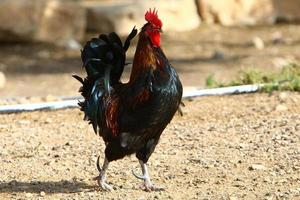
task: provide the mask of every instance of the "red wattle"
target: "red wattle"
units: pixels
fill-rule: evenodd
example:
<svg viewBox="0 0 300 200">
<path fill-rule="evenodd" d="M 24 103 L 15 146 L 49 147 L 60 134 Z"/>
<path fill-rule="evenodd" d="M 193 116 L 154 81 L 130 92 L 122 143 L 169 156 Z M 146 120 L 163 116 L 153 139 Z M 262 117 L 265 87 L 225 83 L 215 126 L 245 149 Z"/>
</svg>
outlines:
<svg viewBox="0 0 300 200">
<path fill-rule="evenodd" d="M 159 32 L 151 34 L 151 36 L 150 36 L 152 44 L 157 47 L 160 47 L 160 33 Z"/>
</svg>

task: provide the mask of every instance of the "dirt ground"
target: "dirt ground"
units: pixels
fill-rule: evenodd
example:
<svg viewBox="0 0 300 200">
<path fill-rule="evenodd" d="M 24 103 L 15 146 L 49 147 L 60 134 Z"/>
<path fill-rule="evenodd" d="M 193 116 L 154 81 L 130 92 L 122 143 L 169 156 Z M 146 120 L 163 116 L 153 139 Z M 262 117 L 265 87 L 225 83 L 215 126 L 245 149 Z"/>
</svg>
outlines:
<svg viewBox="0 0 300 200">
<path fill-rule="evenodd" d="M 77 109 L 0 115 L 0 147 L 0 199 L 155 199 L 223 199 L 227 200 L 246 199 L 252 200 L 257 199 L 300 199 L 300 93 L 288 93 L 258 94 L 250 94 L 227 96 L 203 97 L 189 100 L 185 100 L 184 117 L 176 116 L 163 134 L 159 144 L 149 162 L 150 174 L 156 185 L 165 187 L 165 191 L 147 193 L 138 189 L 141 181 L 136 179 L 131 173 L 132 168 L 140 171 L 135 155 L 112 163 L 108 171 L 108 182 L 114 186 L 114 190 L 110 192 L 101 191 L 92 179 L 97 173 L 95 162 L 99 153 L 103 159 L 104 144 L 93 132 L 91 127 L 82 120 L 83 116 Z"/>
<path fill-rule="evenodd" d="M 150 174 L 157 185 L 165 187 L 166 191 L 149 193 L 138 190 L 140 183 L 131 173 L 132 168 L 139 170 L 138 162 L 134 156 L 112 163 L 108 171 L 108 180 L 114 187 L 113 192 L 102 192 L 91 179 L 97 175 L 95 163 L 97 156 L 102 154 L 104 147 L 102 140 L 94 134 L 91 127 L 82 120 L 83 116 L 77 109 L 0 115 L 0 199 L 185 199 L 223 199 L 227 200 L 252 199 L 300 199 L 300 93 L 286 93 L 237 95 L 233 96 L 204 97 L 185 101 L 184 117 L 176 116 L 165 131 L 159 144 L 149 163 Z M 228 28 L 202 25 L 198 30 L 185 33 L 166 33 L 162 40 L 163 48 L 166 54 L 179 73 L 185 89 L 189 87 L 204 87 L 205 77 L 214 73 L 217 80 L 231 80 L 240 69 L 253 67 L 265 70 L 279 70 L 286 62 L 300 62 L 300 25 L 285 25 L 265 27 L 234 27 Z M 0 70 L 5 73 L 7 80 L 5 87 L 0 90 L 0 104 L 8 104 L 55 100 L 57 96 L 73 96 L 78 94 L 79 83 L 71 78 L 72 73 L 83 74 L 78 50 L 71 50 L 43 44 L 8 44 L 0 44 Z M 254 37 L 256 42 L 263 41 L 264 48 L 259 49 L 255 46 Z M 124 81 L 129 76 L 130 66 L 125 69 Z M 132 60 L 134 48 L 130 48 L 128 58 Z M 27 95 L 31 98 L 11 98 Z"/>
</svg>

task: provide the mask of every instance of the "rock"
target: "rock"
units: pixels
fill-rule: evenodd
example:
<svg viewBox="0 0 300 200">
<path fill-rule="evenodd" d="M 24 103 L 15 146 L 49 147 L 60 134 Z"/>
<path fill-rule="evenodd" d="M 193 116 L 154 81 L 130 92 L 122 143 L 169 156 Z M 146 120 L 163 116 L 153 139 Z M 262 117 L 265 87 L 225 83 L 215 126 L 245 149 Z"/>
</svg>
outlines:
<svg viewBox="0 0 300 200">
<path fill-rule="evenodd" d="M 30 0 L 32 1 L 24 0 L 13 1 L 9 0 L 2 0 L 0 3 L 0 41 L 8 42 L 9 41 L 15 42 L 22 41 L 33 41 L 52 42 L 59 45 L 66 44 L 71 40 L 82 40 L 84 35 L 86 18 L 85 17 L 85 10 L 79 2 L 73 1 L 45 0 Z"/>
<path fill-rule="evenodd" d="M 145 11 L 149 8 L 155 7 L 158 11 L 159 16 L 163 23 L 163 30 L 168 31 L 185 31 L 197 28 L 200 24 L 200 20 L 196 9 L 195 2 L 190 0 L 173 0 L 157 1 L 153 0 L 135 1 L 126 0 L 126 1 L 113 2 L 109 1 L 90 1 L 84 2 L 84 5 L 87 9 L 87 25 L 88 31 L 97 32 L 109 32 L 114 31 L 121 35 L 127 35 L 135 24 L 139 29 L 145 23 L 144 16 Z"/>
<path fill-rule="evenodd" d="M 214 23 L 218 23 L 226 26 L 239 25 L 247 25 L 262 24 L 266 23 L 268 24 L 274 22 L 272 16 L 273 8 L 271 0 L 223 0 L 222 1 L 216 0 L 197 0 L 198 7 L 199 13 L 204 22 L 209 24 Z"/>
<path fill-rule="evenodd" d="M 68 42 L 63 45 L 70 50 L 77 50 L 75 51 L 82 49 L 82 48 L 81 44 L 77 41 L 73 39 L 72 39 L 68 41 L 66 41 Z"/>
<path fill-rule="evenodd" d="M 33 194 L 31 193 L 27 193 L 25 194 L 26 198 L 32 198 L 33 196 Z"/>
<path fill-rule="evenodd" d="M 264 166 L 260 164 L 252 164 L 249 168 L 249 170 L 265 170 L 265 166 Z"/>
<path fill-rule="evenodd" d="M 264 45 L 265 47 L 264 42 L 260 37 L 254 37 L 252 40 L 253 45 L 258 49 L 260 50 L 264 49 Z"/>
<path fill-rule="evenodd" d="M 219 23 L 226 26 L 239 25 L 271 24 L 282 21 L 287 22 L 300 22 L 300 5 L 299 0 L 237 0 L 197 0 L 198 7 L 199 13 L 204 22 L 211 24 L 212 23 Z"/>
<path fill-rule="evenodd" d="M 44 191 L 41 191 L 40 194 L 40 196 L 44 197 L 46 195 Z"/>
<path fill-rule="evenodd" d="M 300 20 L 300 14 L 299 9 L 300 11 L 300 5 L 299 0 L 283 0 L 285 1 L 279 0 L 273 0 L 273 6 L 274 12 L 273 10 L 276 20 L 276 21 L 293 22 L 299 22 Z"/>
<path fill-rule="evenodd" d="M 140 200 L 144 200 L 147 199 L 143 196 L 142 196 L 136 199 Z"/>
<path fill-rule="evenodd" d="M 225 56 L 223 52 L 219 50 L 216 50 L 211 57 L 212 60 L 221 60 L 225 58 Z"/>
<path fill-rule="evenodd" d="M 6 78 L 3 72 L 0 71 L 0 89 L 4 88 L 6 83 Z"/>
<path fill-rule="evenodd" d="M 13 1 L 9 0 L 2 0 L 0 3 L 0 40 L 5 41 L 29 41 L 33 39 L 38 29 L 39 19 L 43 8 L 44 2 L 39 0 L 34 0 L 30 1 L 26 0 Z"/>
<path fill-rule="evenodd" d="M 47 118 L 44 123 L 47 124 L 49 124 L 53 122 L 50 118 Z"/>
<path fill-rule="evenodd" d="M 279 98 L 280 102 L 285 102 L 286 101 L 288 97 L 288 93 L 286 92 L 282 92 L 279 94 Z"/>
<path fill-rule="evenodd" d="M 271 34 L 273 35 L 270 37 L 272 37 L 272 41 L 274 44 L 283 43 L 284 41 L 282 33 L 279 31 L 277 31 Z"/>
<path fill-rule="evenodd" d="M 81 4 L 70 1 L 48 0 L 44 10 L 41 16 L 38 33 L 37 34 L 37 39 L 48 42 L 54 42 L 60 45 L 68 46 L 76 41 L 82 40 L 85 32 L 86 22 L 86 16 L 84 7 L 81 6 Z"/>
</svg>

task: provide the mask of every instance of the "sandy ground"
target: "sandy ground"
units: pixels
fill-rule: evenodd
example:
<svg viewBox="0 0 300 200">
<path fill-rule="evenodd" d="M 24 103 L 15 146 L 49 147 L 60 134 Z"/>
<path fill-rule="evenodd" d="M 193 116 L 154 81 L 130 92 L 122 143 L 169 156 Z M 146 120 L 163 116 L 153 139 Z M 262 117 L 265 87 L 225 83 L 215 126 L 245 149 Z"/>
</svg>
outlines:
<svg viewBox="0 0 300 200">
<path fill-rule="evenodd" d="M 271 95 L 265 94 L 255 94 L 217 97 L 205 97 L 185 101 L 184 117 L 176 116 L 165 131 L 159 145 L 148 163 L 153 181 L 159 186 L 164 186 L 166 191 L 149 193 L 139 190 L 140 180 L 136 180 L 131 173 L 132 168 L 139 170 L 138 162 L 134 156 L 112 163 L 108 172 L 108 182 L 114 186 L 113 192 L 102 192 L 92 179 L 97 173 L 95 162 L 99 153 L 103 159 L 103 141 L 94 134 L 91 127 L 82 120 L 83 116 L 77 109 L 46 112 L 38 112 L 4 115 L 0 115 L 0 199 L 185 199 L 223 199 L 227 200 L 248 199 L 280 200 L 285 199 L 300 199 L 300 93 L 275 93 Z M 286 62 L 300 62 L 300 50 L 299 25 L 288 25 L 264 27 L 236 27 L 226 28 L 218 26 L 208 27 L 204 25 L 197 30 L 185 33 L 165 33 L 162 40 L 163 48 L 170 61 L 178 71 L 184 86 L 203 87 L 207 76 L 214 73 L 217 80 L 232 80 L 240 69 L 254 67 L 263 70 L 279 71 Z M 72 73 L 82 74 L 79 50 L 71 50 L 43 44 L 9 44 L 0 45 L 0 70 L 5 73 L 7 80 L 5 87 L 0 90 L 0 105 L 5 104 L 23 103 L 56 100 L 56 96 L 78 95 L 79 83 L 71 78 Z M 258 49 L 253 41 L 257 37 L 263 42 L 264 48 Z M 135 45 L 129 49 L 128 58 L 132 59 Z M 20 98 L 4 100 L 5 97 L 30 96 L 30 98 Z M 130 66 L 125 69 L 124 80 L 129 76 Z"/>
<path fill-rule="evenodd" d="M 165 191 L 155 192 L 150 193 L 139 190 L 140 181 L 133 177 L 131 173 L 132 168 L 140 171 L 135 155 L 112 163 L 108 171 L 108 182 L 114 186 L 114 190 L 110 192 L 101 191 L 92 179 L 97 173 L 95 162 L 99 153 L 103 159 L 104 146 L 102 140 L 94 134 L 91 127 L 82 120 L 83 116 L 77 109 L 56 111 L 0 115 L 0 164 L 0 199 L 155 199 L 223 199 L 227 200 L 248 199 L 279 199 L 300 199 L 300 93 L 276 93 L 272 94 L 251 94 L 230 96 L 204 97 L 185 101 L 184 117 L 177 115 L 162 135 L 161 140 L 149 162 L 150 173 L 155 184 L 165 187 Z"/>
</svg>

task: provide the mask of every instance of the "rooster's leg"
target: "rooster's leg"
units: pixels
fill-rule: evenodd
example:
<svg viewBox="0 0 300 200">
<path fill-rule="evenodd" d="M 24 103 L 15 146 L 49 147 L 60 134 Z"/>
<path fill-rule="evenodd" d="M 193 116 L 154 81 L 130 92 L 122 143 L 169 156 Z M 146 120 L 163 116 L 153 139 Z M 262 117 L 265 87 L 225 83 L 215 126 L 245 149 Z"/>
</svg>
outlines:
<svg viewBox="0 0 300 200">
<path fill-rule="evenodd" d="M 106 174 L 105 174 L 109 164 L 109 162 L 105 156 L 105 159 L 101 170 L 101 167 L 99 165 L 99 158 L 98 156 L 97 163 L 97 168 L 100 174 L 98 175 L 100 176 L 95 177 L 94 180 L 97 180 L 99 186 L 104 190 L 110 190 L 113 188 L 108 184 L 106 182 Z"/>
<path fill-rule="evenodd" d="M 146 191 L 159 191 L 163 190 L 163 188 L 159 188 L 153 185 L 153 184 L 150 179 L 149 172 L 148 174 L 148 169 L 146 163 L 145 163 L 141 160 L 139 160 L 139 162 L 141 166 L 143 175 L 142 176 L 138 175 L 133 171 L 132 172 L 135 177 L 139 179 L 144 180 L 144 185 L 143 183 L 142 189 Z"/>
</svg>

